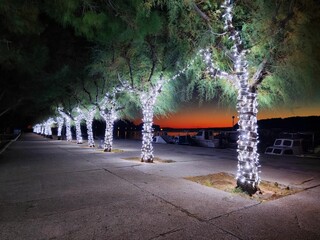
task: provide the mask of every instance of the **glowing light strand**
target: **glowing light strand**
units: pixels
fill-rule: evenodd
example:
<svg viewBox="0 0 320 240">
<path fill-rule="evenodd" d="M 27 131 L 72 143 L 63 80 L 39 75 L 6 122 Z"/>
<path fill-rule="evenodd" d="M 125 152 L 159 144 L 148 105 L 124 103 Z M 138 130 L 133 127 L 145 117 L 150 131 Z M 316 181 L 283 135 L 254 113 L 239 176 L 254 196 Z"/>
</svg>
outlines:
<svg viewBox="0 0 320 240">
<path fill-rule="evenodd" d="M 162 88 L 165 83 L 166 82 L 162 76 L 160 76 L 160 78 L 156 84 L 155 86 L 151 86 L 148 90 L 147 92 L 143 91 L 140 91 L 139 95 L 142 107 L 143 117 L 142 142 L 141 157 L 141 161 L 144 162 L 153 162 L 154 157 L 153 152 L 153 147 L 152 143 L 153 137 L 153 126 L 154 106 L 157 98 Z"/>
<path fill-rule="evenodd" d="M 62 139 L 61 138 L 63 125 L 64 123 L 64 119 L 62 117 L 58 116 L 57 118 L 56 116 L 56 121 L 58 125 L 57 134 L 58 140 Z"/>
<path fill-rule="evenodd" d="M 44 123 L 44 133 L 46 137 L 51 137 L 52 139 L 52 129 L 51 127 L 53 123 L 54 125 L 55 121 L 54 122 L 53 118 L 50 118 L 45 122 Z"/>
<path fill-rule="evenodd" d="M 116 97 L 117 89 L 116 87 L 112 93 L 107 93 L 104 98 L 101 104 L 100 105 L 101 110 L 99 112 L 102 118 L 105 120 L 106 124 L 104 142 L 104 152 L 110 152 L 112 151 L 113 143 L 113 134 L 114 122 L 117 118 L 116 111 L 116 107 L 117 103 L 116 102 Z"/>
<path fill-rule="evenodd" d="M 84 117 L 84 116 L 80 108 L 78 106 L 76 109 L 76 114 L 77 114 L 74 118 L 75 125 L 76 129 L 76 136 L 77 144 L 82 144 L 83 142 L 82 134 L 81 129 L 81 122 Z"/>
<path fill-rule="evenodd" d="M 226 0 L 221 7 L 224 9 L 223 20 L 224 18 L 225 29 L 228 33 L 229 37 L 233 42 L 233 46 L 231 48 L 234 64 L 234 70 L 237 76 L 238 86 L 237 108 L 239 119 L 238 123 L 239 127 L 238 152 L 238 160 L 237 183 L 240 188 L 247 191 L 255 192 L 260 181 L 259 172 L 259 155 L 257 152 L 258 137 L 257 124 L 257 109 L 258 105 L 257 100 L 257 94 L 250 89 L 249 80 L 248 63 L 246 59 L 246 52 L 243 48 L 243 46 L 239 32 L 235 28 L 232 24 L 232 3 L 230 0 Z"/>
<path fill-rule="evenodd" d="M 82 111 L 83 113 L 84 118 L 86 122 L 87 128 L 88 142 L 88 146 L 91 147 L 95 147 L 95 143 L 94 141 L 92 125 L 95 113 L 96 113 L 96 106 L 93 106 L 90 108 Z"/>
<path fill-rule="evenodd" d="M 41 124 L 37 124 L 33 126 L 33 132 L 37 134 L 41 134 Z"/>
<path fill-rule="evenodd" d="M 59 107 L 58 110 L 59 114 L 65 119 L 66 127 L 66 140 L 68 141 L 72 141 L 71 126 L 71 117 L 62 110 L 64 109 Z"/>
</svg>

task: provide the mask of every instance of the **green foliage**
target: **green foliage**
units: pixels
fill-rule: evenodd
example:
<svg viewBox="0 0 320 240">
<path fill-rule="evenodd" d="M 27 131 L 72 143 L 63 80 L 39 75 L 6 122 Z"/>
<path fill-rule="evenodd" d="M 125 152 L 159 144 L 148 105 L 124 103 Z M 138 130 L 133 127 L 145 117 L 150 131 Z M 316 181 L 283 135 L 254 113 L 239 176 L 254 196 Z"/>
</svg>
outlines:
<svg viewBox="0 0 320 240">
<path fill-rule="evenodd" d="M 0 5 L 0 31 L 1 37 L 0 44 L 1 90 L 5 92 L 6 101 L 1 100 L 0 110 L 12 105 L 23 96 L 23 110 L 32 112 L 41 111 L 46 116 L 45 109 L 53 104 L 74 105 L 76 96 L 89 105 L 89 95 L 83 91 L 83 85 L 90 92 L 94 101 L 99 101 L 103 95 L 119 83 L 118 76 L 128 81 L 135 87 L 146 90 L 159 79 L 161 74 L 168 79 L 187 66 L 194 58 L 198 50 L 205 47 L 210 47 L 216 66 L 227 72 L 233 73 L 229 49 L 231 45 L 224 32 L 220 7 L 222 0 L 201 1 L 197 0 L 118 0 L 105 1 L 95 0 L 67 0 L 43 1 L 1 0 Z M 316 30 L 320 28 L 320 6 L 313 0 L 308 1 L 300 0 L 280 1 L 258 0 L 254 1 L 240 0 L 235 2 L 234 25 L 241 35 L 246 49 L 250 50 L 248 57 L 251 77 L 257 72 L 262 61 L 267 60 L 262 81 L 258 83 L 259 105 L 263 107 L 319 103 L 320 99 L 320 82 L 317 78 L 320 74 L 320 32 Z M 156 112 L 161 115 L 176 109 L 178 102 L 198 98 L 200 102 L 213 100 L 225 104 L 235 104 L 237 93 L 235 87 L 228 81 L 210 78 L 205 71 L 204 63 L 198 58 L 193 66 L 184 74 L 166 86 L 157 103 Z M 123 116 L 135 116 L 138 106 L 138 98 L 131 95 L 121 94 L 118 100 L 124 104 L 131 101 L 122 112 Z M 199 14 L 197 7 L 203 14 Z"/>
</svg>

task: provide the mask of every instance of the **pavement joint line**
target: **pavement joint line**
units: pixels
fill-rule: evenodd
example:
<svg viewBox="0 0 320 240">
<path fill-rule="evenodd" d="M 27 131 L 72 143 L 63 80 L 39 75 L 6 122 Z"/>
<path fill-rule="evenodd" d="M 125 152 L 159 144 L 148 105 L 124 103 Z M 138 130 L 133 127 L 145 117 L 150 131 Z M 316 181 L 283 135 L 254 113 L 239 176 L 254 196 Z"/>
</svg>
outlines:
<svg viewBox="0 0 320 240">
<path fill-rule="evenodd" d="M 181 212 L 186 214 L 186 215 L 195 219 L 199 221 L 200 222 L 207 222 L 208 220 L 203 219 L 199 217 L 195 214 L 190 213 L 189 211 L 179 206 L 178 206 L 163 198 L 158 195 L 151 192 L 142 188 L 136 184 L 135 184 L 124 178 L 120 176 L 105 168 L 104 169 L 105 171 L 110 173 L 119 178 L 129 183 L 142 191 L 147 193 L 155 197 L 172 206 Z M 150 175 L 152 174 L 147 174 Z"/>
<path fill-rule="evenodd" d="M 210 221 L 220 218 L 224 216 L 227 216 L 234 213 L 239 212 L 243 210 L 245 210 L 259 205 L 263 202 L 258 202 L 258 203 L 247 206 L 245 206 L 241 208 L 225 213 L 214 217 L 208 220 L 209 221 Z"/>
<path fill-rule="evenodd" d="M 244 239 L 238 236 L 234 233 L 223 228 L 218 225 L 215 224 L 211 222 L 208 222 L 208 224 L 209 224 L 216 227 L 224 232 L 225 232 L 240 240 L 244 240 Z"/>
<path fill-rule="evenodd" d="M 319 187 L 320 187 L 320 184 L 316 184 L 318 185 L 308 187 L 303 189 L 305 191 Z"/>
<path fill-rule="evenodd" d="M 173 233 L 178 232 L 182 230 L 184 230 L 184 228 L 176 228 L 171 230 L 170 230 L 166 232 L 159 234 L 158 235 L 148 239 L 150 240 L 157 239 L 157 238 L 166 236 L 167 235 Z"/>
<path fill-rule="evenodd" d="M 297 184 L 293 184 L 296 185 L 303 185 L 303 184 L 314 180 L 314 177 L 307 179 Z"/>
</svg>

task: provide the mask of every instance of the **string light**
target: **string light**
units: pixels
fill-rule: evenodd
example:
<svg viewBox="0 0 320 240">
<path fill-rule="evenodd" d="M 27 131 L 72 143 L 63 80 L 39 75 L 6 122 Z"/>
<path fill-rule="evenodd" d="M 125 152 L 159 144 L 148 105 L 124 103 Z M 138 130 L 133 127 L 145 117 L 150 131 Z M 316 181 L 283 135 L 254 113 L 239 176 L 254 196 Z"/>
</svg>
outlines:
<svg viewBox="0 0 320 240">
<path fill-rule="evenodd" d="M 84 118 L 86 122 L 87 127 L 88 141 L 88 146 L 91 147 L 95 147 L 95 143 L 94 141 L 92 125 L 94 117 L 96 110 L 96 106 L 94 106 L 90 108 L 83 111 L 82 111 Z"/>
<path fill-rule="evenodd" d="M 158 81 L 155 86 L 151 86 L 148 90 L 147 92 L 143 91 L 139 91 L 139 95 L 142 107 L 143 117 L 142 141 L 141 157 L 141 161 L 144 162 L 153 162 L 154 157 L 153 152 L 153 147 L 152 143 L 153 137 L 153 126 L 154 106 L 157 98 L 165 82 L 166 82 L 162 76 L 161 75 Z"/>
<path fill-rule="evenodd" d="M 105 120 L 106 124 L 104 142 L 104 152 L 110 152 L 112 151 L 113 143 L 113 134 L 114 122 L 117 118 L 116 113 L 116 104 L 117 106 L 116 99 L 116 93 L 122 89 L 120 89 L 114 88 L 113 92 L 110 94 L 106 94 L 101 104 L 100 103 L 100 108 L 101 108 L 99 112 L 102 118 Z"/>
<path fill-rule="evenodd" d="M 243 48 L 242 40 L 239 33 L 232 24 L 232 2 L 229 0 L 225 0 L 221 7 L 224 9 L 224 13 L 222 17 L 224 20 L 224 27 L 233 43 L 231 48 L 234 65 L 236 85 L 238 89 L 237 108 L 239 119 L 238 123 L 239 127 L 238 150 L 237 148 L 238 156 L 237 183 L 240 188 L 251 193 L 256 192 L 260 181 L 259 172 L 259 155 L 257 152 L 258 137 L 257 120 L 258 105 L 257 100 L 257 94 L 251 90 L 249 83 L 248 63 L 246 59 L 246 52 Z"/>
<path fill-rule="evenodd" d="M 51 125 L 56 122 L 52 119 L 54 118 L 50 118 L 46 121 L 45 121 L 43 125 L 44 125 L 44 135 L 47 137 L 52 137 L 52 132 Z"/>
<path fill-rule="evenodd" d="M 41 124 L 37 124 L 33 126 L 33 132 L 37 134 L 41 134 Z"/>
<path fill-rule="evenodd" d="M 58 110 L 59 114 L 65 119 L 66 125 L 66 140 L 68 141 L 72 141 L 71 126 L 71 120 L 70 116 L 63 111 L 63 108 L 59 107 Z"/>
<path fill-rule="evenodd" d="M 56 121 L 58 125 L 57 134 L 58 140 L 62 139 L 61 138 L 62 128 L 64 123 L 64 119 L 63 118 L 58 116 L 57 118 L 56 116 Z"/>
<path fill-rule="evenodd" d="M 82 134 L 81 129 L 81 121 L 84 117 L 82 112 L 80 108 L 78 106 L 76 109 L 76 114 L 77 114 L 74 118 L 74 120 L 76 128 L 76 136 L 77 144 L 82 144 L 83 142 Z"/>
</svg>

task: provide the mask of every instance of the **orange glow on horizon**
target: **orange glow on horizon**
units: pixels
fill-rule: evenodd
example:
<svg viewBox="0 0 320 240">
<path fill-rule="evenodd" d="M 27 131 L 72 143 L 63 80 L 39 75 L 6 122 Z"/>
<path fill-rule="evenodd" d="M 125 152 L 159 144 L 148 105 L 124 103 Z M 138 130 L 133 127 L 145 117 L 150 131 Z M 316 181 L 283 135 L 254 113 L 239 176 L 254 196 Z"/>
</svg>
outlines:
<svg viewBox="0 0 320 240">
<path fill-rule="evenodd" d="M 232 116 L 235 116 L 234 120 L 234 124 L 236 124 L 238 120 L 236 110 L 229 108 L 224 109 L 220 108 L 207 106 L 201 107 L 193 107 L 195 106 L 189 107 L 185 107 L 175 113 L 171 113 L 168 117 L 154 117 L 154 124 L 159 125 L 163 128 L 169 127 L 170 128 L 199 128 L 228 127 L 232 127 Z M 298 116 L 320 116 L 320 106 L 307 106 L 309 107 L 290 109 L 261 109 L 258 113 L 258 119 L 283 118 Z M 141 120 L 136 120 L 135 124 L 141 123 Z"/>
</svg>

